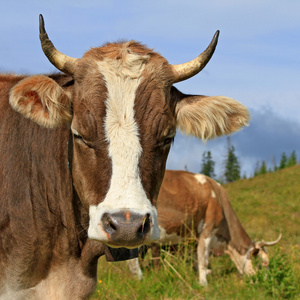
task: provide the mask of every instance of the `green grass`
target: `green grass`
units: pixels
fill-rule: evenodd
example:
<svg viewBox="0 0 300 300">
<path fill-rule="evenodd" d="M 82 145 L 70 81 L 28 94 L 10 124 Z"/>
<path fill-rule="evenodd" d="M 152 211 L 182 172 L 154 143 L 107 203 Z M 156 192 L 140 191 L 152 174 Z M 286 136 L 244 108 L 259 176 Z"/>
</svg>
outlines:
<svg viewBox="0 0 300 300">
<path fill-rule="evenodd" d="M 300 299 L 300 165 L 294 167 L 275 172 L 262 175 L 246 180 L 241 180 L 225 186 L 229 194 L 233 207 L 246 230 L 253 240 L 275 240 L 280 232 L 283 236 L 279 244 L 269 249 L 270 265 L 269 270 L 259 268 L 255 276 L 247 278 L 239 276 L 237 270 L 227 255 L 217 258 L 211 257 L 210 261 L 212 269 L 212 274 L 208 275 L 208 287 L 202 287 L 198 285 L 198 273 L 193 267 L 193 243 L 188 242 L 180 246 L 183 250 L 180 255 L 174 255 L 169 252 L 162 252 L 162 264 L 160 270 L 154 270 L 151 266 L 151 252 L 147 255 L 143 265 L 144 280 L 138 282 L 130 273 L 125 262 L 117 263 L 107 263 L 103 257 L 99 260 L 98 281 L 97 289 L 91 299 L 165 299 L 296 299 Z"/>
</svg>

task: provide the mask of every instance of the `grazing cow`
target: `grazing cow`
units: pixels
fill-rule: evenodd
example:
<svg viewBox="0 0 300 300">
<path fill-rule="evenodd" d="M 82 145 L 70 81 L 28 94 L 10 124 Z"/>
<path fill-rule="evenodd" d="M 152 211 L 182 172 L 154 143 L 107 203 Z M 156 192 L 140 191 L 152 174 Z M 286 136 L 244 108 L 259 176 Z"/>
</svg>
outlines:
<svg viewBox="0 0 300 300">
<path fill-rule="evenodd" d="M 275 242 L 252 242 L 248 235 L 242 226 L 232 207 L 225 189 L 211 178 L 201 174 L 195 174 L 184 171 L 173 171 L 167 170 L 164 177 L 157 202 L 158 217 L 158 221 L 160 229 L 160 239 L 158 242 L 160 245 L 175 244 L 182 242 L 194 233 L 197 239 L 197 252 L 199 276 L 199 281 L 201 285 L 207 285 L 206 275 L 208 274 L 209 255 L 221 256 L 224 253 L 228 254 L 236 266 L 240 274 L 256 274 L 251 261 L 251 256 L 259 256 L 262 260 L 263 266 L 268 266 L 269 262 L 268 255 L 264 247 L 274 245 L 279 242 L 281 235 Z M 142 279 L 142 272 L 139 266 L 138 259 L 133 259 L 128 261 L 131 272 Z M 155 252 L 155 257 L 159 256 L 158 246 L 153 244 L 152 248 Z"/>
<path fill-rule="evenodd" d="M 207 49 L 194 60 L 180 65 L 171 65 L 163 57 L 135 41 L 107 44 L 99 48 L 92 48 L 80 59 L 70 57 L 58 51 L 49 39 L 44 27 L 44 20 L 40 15 L 40 37 L 43 51 L 51 63 L 62 72 L 58 74 L 29 76 L 6 74 L 0 75 L 0 163 L 1 167 L 0 212 L 0 299 L 84 299 L 92 292 L 96 282 L 97 258 L 105 253 L 110 260 L 132 257 L 123 247 L 133 249 L 145 243 L 150 243 L 159 238 L 159 232 L 155 204 L 164 173 L 167 156 L 177 128 L 188 134 L 204 139 L 231 133 L 247 124 L 249 116 L 246 108 L 233 99 L 221 96 L 214 97 L 185 95 L 172 85 L 189 78 L 201 71 L 211 58 L 217 43 L 219 32 L 216 33 Z"/>
</svg>

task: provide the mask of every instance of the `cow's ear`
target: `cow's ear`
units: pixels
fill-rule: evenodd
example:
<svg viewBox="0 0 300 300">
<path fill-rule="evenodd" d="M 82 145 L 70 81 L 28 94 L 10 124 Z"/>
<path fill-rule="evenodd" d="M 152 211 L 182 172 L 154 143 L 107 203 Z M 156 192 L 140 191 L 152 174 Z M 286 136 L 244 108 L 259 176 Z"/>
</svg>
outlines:
<svg viewBox="0 0 300 300">
<path fill-rule="evenodd" d="M 232 98 L 221 96 L 210 97 L 206 96 L 195 96 L 182 94 L 177 89 L 173 90 L 173 98 L 175 95 L 176 107 L 176 111 L 177 127 L 183 132 L 188 135 L 192 135 L 205 140 L 224 135 L 229 134 L 240 129 L 244 126 L 248 125 L 249 119 L 249 113 L 246 107 Z"/>
<path fill-rule="evenodd" d="M 45 127 L 52 128 L 57 127 L 71 120 L 71 116 L 70 112 L 71 108 L 71 98 L 68 92 L 58 84 L 55 80 L 43 75 L 37 75 L 28 77 L 22 80 L 11 89 L 9 99 L 11 106 L 25 117 L 30 119 L 40 125 Z"/>
</svg>

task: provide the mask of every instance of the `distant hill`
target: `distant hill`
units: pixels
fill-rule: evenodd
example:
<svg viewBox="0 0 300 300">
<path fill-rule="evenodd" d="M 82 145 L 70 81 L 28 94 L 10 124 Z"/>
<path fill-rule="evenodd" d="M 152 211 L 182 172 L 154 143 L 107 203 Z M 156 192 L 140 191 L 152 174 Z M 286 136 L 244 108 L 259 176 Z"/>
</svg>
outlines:
<svg viewBox="0 0 300 300">
<path fill-rule="evenodd" d="M 282 232 L 283 236 L 280 245 L 300 245 L 300 164 L 296 166 L 257 176 L 253 178 L 240 180 L 224 186 L 229 194 L 230 200 L 238 216 L 246 230 L 252 239 L 258 239 L 271 240 L 277 238 L 278 234 Z"/>
</svg>

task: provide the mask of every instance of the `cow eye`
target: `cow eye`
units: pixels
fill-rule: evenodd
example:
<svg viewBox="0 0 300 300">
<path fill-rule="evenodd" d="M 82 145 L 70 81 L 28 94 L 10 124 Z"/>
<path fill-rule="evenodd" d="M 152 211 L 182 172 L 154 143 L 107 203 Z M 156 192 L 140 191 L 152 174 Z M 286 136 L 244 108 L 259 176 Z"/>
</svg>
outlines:
<svg viewBox="0 0 300 300">
<path fill-rule="evenodd" d="M 174 137 L 167 137 L 167 139 L 166 137 L 162 143 L 162 146 L 166 146 L 172 144 L 170 143 L 174 142 Z"/>
<path fill-rule="evenodd" d="M 254 249 L 252 253 L 252 256 L 255 257 L 258 255 L 259 251 L 259 249 Z"/>
<path fill-rule="evenodd" d="M 74 139 L 81 141 L 85 143 L 82 137 L 83 136 L 77 135 L 79 134 L 74 134 Z"/>
<path fill-rule="evenodd" d="M 74 134 L 74 138 L 78 140 L 82 140 L 83 142 L 83 139 L 80 135 L 76 134 Z"/>
<path fill-rule="evenodd" d="M 83 137 L 77 134 L 73 133 L 74 137 L 74 139 L 79 141 L 83 143 L 89 147 L 90 147 L 87 143 L 83 138 Z"/>
</svg>

